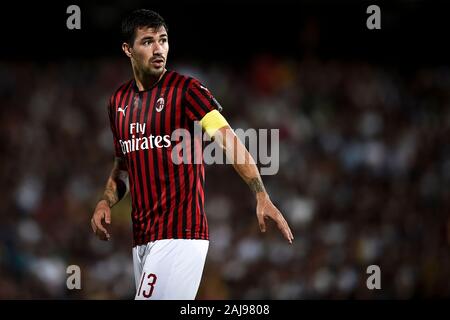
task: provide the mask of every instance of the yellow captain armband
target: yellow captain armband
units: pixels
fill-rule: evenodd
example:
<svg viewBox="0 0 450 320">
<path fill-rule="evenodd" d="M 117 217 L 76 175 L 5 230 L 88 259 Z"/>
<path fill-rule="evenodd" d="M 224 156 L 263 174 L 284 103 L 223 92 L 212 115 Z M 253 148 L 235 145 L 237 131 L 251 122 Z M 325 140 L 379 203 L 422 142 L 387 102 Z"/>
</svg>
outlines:
<svg viewBox="0 0 450 320">
<path fill-rule="evenodd" d="M 215 134 L 217 130 L 227 125 L 229 125 L 225 118 L 224 118 L 218 110 L 213 110 L 209 112 L 201 119 L 200 123 L 202 127 L 208 134 L 211 138 Z"/>
</svg>

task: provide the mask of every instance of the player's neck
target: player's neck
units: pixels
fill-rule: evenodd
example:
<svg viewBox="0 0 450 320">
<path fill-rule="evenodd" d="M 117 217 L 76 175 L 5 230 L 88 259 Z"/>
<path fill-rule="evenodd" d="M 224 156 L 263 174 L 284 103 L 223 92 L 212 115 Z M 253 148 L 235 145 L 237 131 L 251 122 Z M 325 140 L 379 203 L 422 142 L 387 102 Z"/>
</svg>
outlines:
<svg viewBox="0 0 450 320">
<path fill-rule="evenodd" d="M 154 86 L 158 83 L 163 76 L 167 70 L 165 68 L 164 71 L 158 76 L 156 76 L 145 74 L 140 73 L 135 70 L 134 71 L 134 76 L 136 84 L 137 87 L 139 91 L 143 91 L 151 89 Z"/>
</svg>

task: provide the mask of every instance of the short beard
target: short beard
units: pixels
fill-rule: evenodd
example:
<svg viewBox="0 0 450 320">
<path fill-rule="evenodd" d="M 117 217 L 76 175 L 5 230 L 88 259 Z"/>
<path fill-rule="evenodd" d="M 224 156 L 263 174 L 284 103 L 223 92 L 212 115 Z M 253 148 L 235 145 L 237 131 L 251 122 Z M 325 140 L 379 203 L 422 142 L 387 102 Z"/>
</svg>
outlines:
<svg viewBox="0 0 450 320">
<path fill-rule="evenodd" d="M 156 69 L 146 66 L 142 69 L 142 72 L 144 76 L 157 77 L 161 76 L 165 69 L 165 65 L 163 65 L 162 68 L 158 69 Z"/>
</svg>

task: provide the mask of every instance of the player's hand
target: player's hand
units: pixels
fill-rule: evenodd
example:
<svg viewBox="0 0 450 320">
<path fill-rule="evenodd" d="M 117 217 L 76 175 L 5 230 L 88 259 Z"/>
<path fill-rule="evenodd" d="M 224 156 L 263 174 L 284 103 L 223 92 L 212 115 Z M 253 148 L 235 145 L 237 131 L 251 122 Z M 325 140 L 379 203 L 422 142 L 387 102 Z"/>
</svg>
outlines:
<svg viewBox="0 0 450 320">
<path fill-rule="evenodd" d="M 266 225 L 265 220 L 270 218 L 276 223 L 279 229 L 283 235 L 289 242 L 291 245 L 294 238 L 289 226 L 287 222 L 279 210 L 274 206 L 269 197 L 266 193 L 261 193 L 257 195 L 257 216 L 261 232 L 266 232 Z"/>
<path fill-rule="evenodd" d="M 93 231 L 99 239 L 106 241 L 110 240 L 110 235 L 106 227 L 107 226 L 103 226 L 102 221 L 104 221 L 106 225 L 111 225 L 111 211 L 108 204 L 105 200 L 100 200 L 98 203 L 94 211 L 91 221 L 91 226 Z"/>
</svg>

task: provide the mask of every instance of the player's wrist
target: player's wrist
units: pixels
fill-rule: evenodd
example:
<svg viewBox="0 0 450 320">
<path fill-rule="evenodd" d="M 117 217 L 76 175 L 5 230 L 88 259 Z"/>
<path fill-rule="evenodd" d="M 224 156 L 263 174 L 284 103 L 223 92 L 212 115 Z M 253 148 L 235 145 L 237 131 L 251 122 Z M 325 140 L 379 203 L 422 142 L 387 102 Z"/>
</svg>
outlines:
<svg viewBox="0 0 450 320">
<path fill-rule="evenodd" d="M 255 194 L 257 201 L 266 201 L 270 200 L 270 198 L 267 192 L 266 191 L 262 191 L 260 192 L 259 192 Z"/>
<path fill-rule="evenodd" d="M 97 204 L 97 207 L 101 207 L 106 206 L 106 207 L 111 208 L 111 206 L 108 200 L 108 199 L 102 197 Z"/>
</svg>

